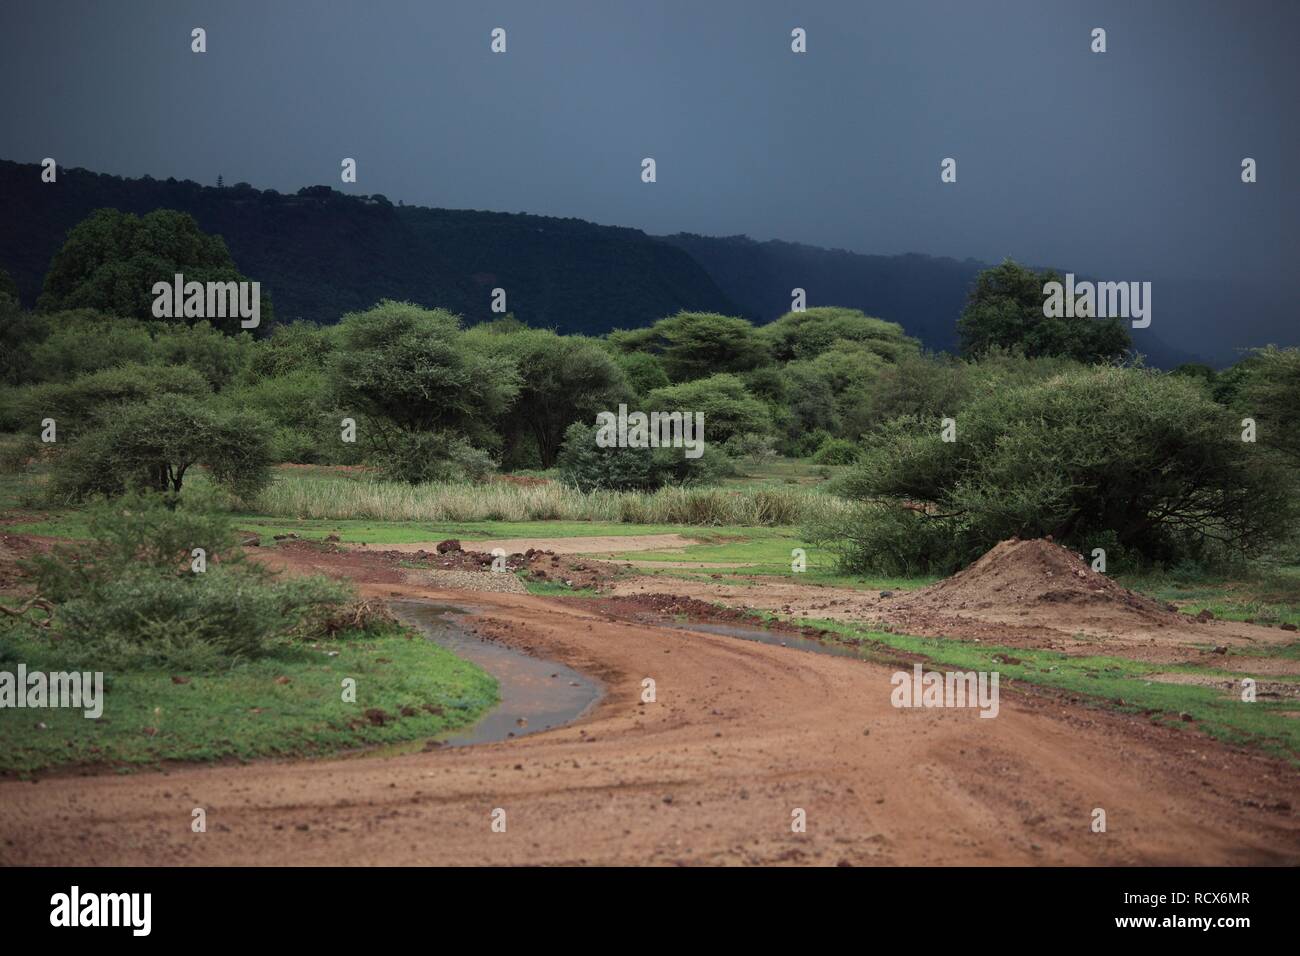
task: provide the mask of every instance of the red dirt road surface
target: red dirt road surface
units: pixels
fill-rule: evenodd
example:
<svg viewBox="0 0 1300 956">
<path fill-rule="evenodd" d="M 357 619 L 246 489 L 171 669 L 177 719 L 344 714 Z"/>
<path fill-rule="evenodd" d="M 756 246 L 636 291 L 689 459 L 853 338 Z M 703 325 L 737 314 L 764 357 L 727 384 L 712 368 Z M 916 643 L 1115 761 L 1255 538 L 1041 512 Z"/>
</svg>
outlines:
<svg viewBox="0 0 1300 956">
<path fill-rule="evenodd" d="M 1297 775 L 1286 763 L 1133 717 L 1086 708 L 1059 697 L 1003 690 L 998 718 L 981 719 L 976 709 L 895 709 L 890 701 L 892 667 L 614 617 L 610 606 L 509 593 L 464 595 L 403 582 L 396 570 L 351 568 L 366 594 L 473 603 L 479 631 L 590 675 L 604 684 L 604 699 L 572 725 L 504 742 L 396 756 L 230 766 L 0 783 L 0 862 L 12 864 L 1300 864 L 1300 826 L 1290 804 Z M 339 555 L 288 552 L 266 559 L 304 571 L 347 561 Z M 656 680 L 657 702 L 641 704 L 642 679 Z M 196 806 L 207 810 L 207 833 L 189 829 Z M 1107 833 L 1091 832 L 1094 807 L 1107 811 Z M 794 810 L 806 811 L 806 833 L 791 832 Z M 492 832 L 492 813 L 505 810 L 506 832 Z"/>
</svg>

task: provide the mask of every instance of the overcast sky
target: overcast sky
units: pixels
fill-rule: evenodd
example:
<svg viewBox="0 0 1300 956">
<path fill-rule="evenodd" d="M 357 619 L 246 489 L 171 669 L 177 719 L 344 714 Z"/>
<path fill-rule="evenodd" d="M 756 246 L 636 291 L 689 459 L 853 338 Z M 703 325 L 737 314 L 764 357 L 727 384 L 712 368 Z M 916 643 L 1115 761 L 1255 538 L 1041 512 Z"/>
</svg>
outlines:
<svg viewBox="0 0 1300 956">
<path fill-rule="evenodd" d="M 658 233 L 749 234 L 877 253 L 920 252 L 995 261 L 1007 256 L 1120 280 L 1170 276 L 1261 278 L 1293 273 L 1300 247 L 1300 184 L 1285 163 L 1300 164 L 1298 2 L 975 0 L 884 2 L 821 0 L 523 0 L 363 0 L 244 2 L 4 0 L 0 13 L 0 157 L 34 163 L 43 158 L 119 175 L 251 183 L 284 191 L 319 183 L 424 205 L 571 216 Z M 346 187 L 338 179 L 341 158 L 357 158 L 359 182 Z M 1242 185 L 1239 166 L 1246 155 L 1259 161 L 1259 183 Z M 940 183 L 940 160 L 957 159 L 957 184 Z M 1108 52 L 1090 53 L 1092 28 L 1106 28 Z M 191 53 L 190 30 L 207 30 L 208 53 Z M 808 53 L 791 53 L 790 31 L 806 28 Z M 488 49 L 494 27 L 508 31 L 505 55 Z M 658 183 L 642 184 L 639 163 L 656 159 Z"/>
</svg>

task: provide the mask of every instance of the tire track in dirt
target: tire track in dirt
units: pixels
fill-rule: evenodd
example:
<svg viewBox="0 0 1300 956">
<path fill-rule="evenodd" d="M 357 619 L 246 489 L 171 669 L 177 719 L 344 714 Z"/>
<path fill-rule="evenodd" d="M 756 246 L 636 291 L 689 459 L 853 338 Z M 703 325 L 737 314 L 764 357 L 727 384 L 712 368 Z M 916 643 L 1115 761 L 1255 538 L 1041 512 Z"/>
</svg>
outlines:
<svg viewBox="0 0 1300 956">
<path fill-rule="evenodd" d="M 0 783 L 0 862 L 11 864 L 757 864 L 1276 864 L 1300 862 L 1300 829 L 1292 809 L 1267 809 L 1295 789 L 1296 771 L 1281 762 L 1125 716 L 1003 690 L 1000 716 L 981 720 L 977 711 L 897 710 L 890 705 L 890 667 L 681 629 L 629 622 L 574 602 L 525 595 L 439 591 L 383 577 L 359 584 L 371 597 L 403 596 L 474 604 L 479 632 L 587 673 L 604 684 L 605 698 L 583 718 L 565 727 L 501 743 L 396 756 L 245 765 Z M 296 570 L 313 570 L 311 556 L 285 554 L 265 559 Z M 1092 808 L 1107 809 L 1109 833 L 1090 833 Z M 208 833 L 190 832 L 192 808 L 207 809 Z M 656 679 L 658 702 L 640 704 L 642 678 Z M 791 811 L 807 812 L 807 833 L 791 833 Z M 506 809 L 507 832 L 491 832 L 491 811 Z"/>
</svg>

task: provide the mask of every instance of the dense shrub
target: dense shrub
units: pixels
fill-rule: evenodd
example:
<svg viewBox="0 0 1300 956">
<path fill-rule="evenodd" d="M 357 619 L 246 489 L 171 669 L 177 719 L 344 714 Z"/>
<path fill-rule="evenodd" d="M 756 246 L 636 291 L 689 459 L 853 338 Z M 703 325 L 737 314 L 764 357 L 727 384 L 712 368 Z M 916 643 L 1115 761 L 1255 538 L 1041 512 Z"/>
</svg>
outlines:
<svg viewBox="0 0 1300 956">
<path fill-rule="evenodd" d="M 709 444 L 722 444 L 735 435 L 750 433 L 765 433 L 771 431 L 771 419 L 766 407 L 746 390 L 740 378 L 731 374 L 718 374 L 707 378 L 655 390 L 646 399 L 643 411 L 703 413 L 705 435 Z"/>
<path fill-rule="evenodd" d="M 720 448 L 706 444 L 702 456 L 687 459 L 682 448 L 664 448 L 598 447 L 596 440 L 597 427 L 576 421 L 566 432 L 558 463 L 561 478 L 567 484 L 580 490 L 648 491 L 672 484 L 678 485 L 709 484 L 732 471 L 731 462 Z"/>
<path fill-rule="evenodd" d="M 219 669 L 266 653 L 275 641 L 326 617 L 325 609 L 338 607 L 351 598 L 347 586 L 323 579 L 278 580 L 259 566 L 240 559 L 227 518 L 166 507 L 157 496 L 132 496 L 91 509 L 91 541 L 62 546 L 29 562 L 38 593 L 55 604 L 52 629 L 61 656 L 69 665 L 114 669 L 166 667 L 194 670 Z M 201 573 L 192 568 L 194 548 L 204 549 L 207 565 Z"/>
<path fill-rule="evenodd" d="M 389 480 L 417 484 L 431 482 L 464 481 L 482 481 L 494 470 L 496 464 L 488 452 L 475 447 L 460 437 L 444 432 L 401 432 L 394 434 L 388 447 L 373 458 L 381 476 Z"/>
<path fill-rule="evenodd" d="M 915 416 L 892 420 L 866 439 L 862 461 L 841 486 L 847 496 L 870 505 L 850 519 L 813 529 L 820 538 L 844 541 L 845 562 L 852 570 L 952 570 L 1004 538 L 1052 536 L 1085 552 L 1108 540 L 1136 559 L 1169 563 L 1221 553 L 1253 554 L 1286 536 L 1297 520 L 1290 476 L 1267 447 L 1243 442 L 1234 415 L 1213 403 L 1193 380 L 1130 369 L 1074 369 L 1043 382 L 996 390 L 971 402 L 956 418 L 956 442 L 943 442 L 939 420 Z"/>
<path fill-rule="evenodd" d="M 859 448 L 852 442 L 835 438 L 828 438 L 818 448 L 813 457 L 814 463 L 825 465 L 849 465 L 855 463 L 860 456 Z"/>
<path fill-rule="evenodd" d="M 184 396 L 170 395 L 119 407 L 112 419 L 76 439 L 55 461 L 52 490 L 56 496 L 75 500 L 97 495 L 117 495 L 133 488 L 180 494 L 187 471 L 197 464 L 205 465 L 217 482 L 241 497 L 251 497 L 269 481 L 270 451 L 270 428 L 263 418 L 253 413 L 214 408 Z"/>
</svg>

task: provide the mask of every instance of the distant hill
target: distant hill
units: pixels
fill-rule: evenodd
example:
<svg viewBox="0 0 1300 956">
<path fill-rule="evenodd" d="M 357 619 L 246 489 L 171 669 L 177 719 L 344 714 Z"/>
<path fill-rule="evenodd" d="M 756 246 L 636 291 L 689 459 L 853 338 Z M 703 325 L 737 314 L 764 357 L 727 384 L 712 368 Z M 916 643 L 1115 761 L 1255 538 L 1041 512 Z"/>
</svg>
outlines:
<svg viewBox="0 0 1300 956">
<path fill-rule="evenodd" d="M 617 327 L 638 327 L 685 308 L 735 313 L 737 308 L 689 254 L 634 229 L 600 226 L 576 219 L 396 206 L 383 197 L 351 197 L 323 186 L 308 187 L 290 196 L 241 184 L 218 189 L 188 181 L 123 178 L 76 169 L 60 170 L 57 184 L 41 184 L 38 166 L 0 161 L 0 195 L 5 214 L 0 224 L 0 264 L 13 275 L 25 304 L 34 304 L 50 262 L 71 227 L 97 208 L 110 207 L 139 214 L 163 207 L 191 213 L 205 232 L 222 235 L 239 269 L 270 292 L 279 319 L 305 318 L 325 325 L 385 297 L 444 307 L 473 321 L 496 317 L 490 312 L 491 290 L 505 288 L 508 309 L 532 326 L 595 334 Z"/>
<path fill-rule="evenodd" d="M 111 207 L 140 214 L 162 207 L 193 214 L 203 230 L 223 236 L 239 269 L 269 290 L 280 320 L 300 317 L 324 324 L 387 297 L 447 308 L 472 322 L 490 318 L 491 289 L 506 288 L 508 309 L 531 326 L 594 334 L 646 325 L 682 309 L 723 312 L 766 323 L 789 310 L 791 289 L 805 288 L 809 305 L 845 305 L 900 324 L 932 350 L 955 350 L 955 324 L 982 262 L 918 255 L 868 255 L 774 240 L 680 234 L 656 237 L 635 229 L 596 225 L 579 219 L 394 205 L 382 196 L 350 196 L 320 185 L 285 194 L 240 184 L 219 189 L 187 181 L 125 178 L 76 169 L 60 170 L 58 184 L 41 184 L 38 165 L 0 161 L 0 264 L 13 275 L 25 304 L 35 304 L 46 269 L 69 229 L 96 208 Z M 1155 279 L 1153 327 L 1132 332 L 1136 346 L 1155 366 L 1170 367 L 1189 360 L 1229 365 L 1244 347 L 1300 344 L 1288 289 L 1244 283 Z"/>
</svg>

